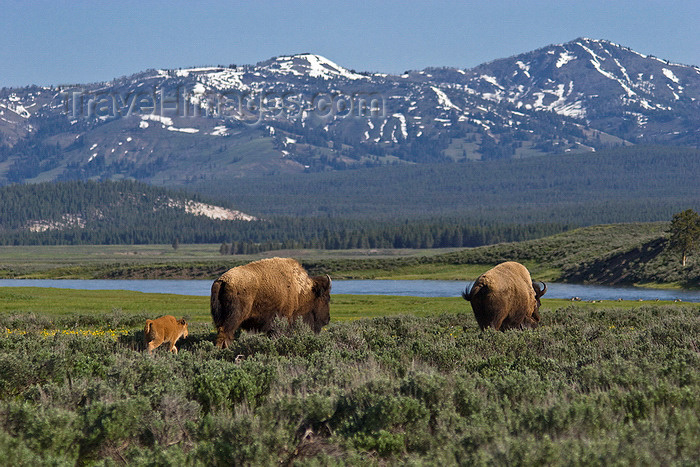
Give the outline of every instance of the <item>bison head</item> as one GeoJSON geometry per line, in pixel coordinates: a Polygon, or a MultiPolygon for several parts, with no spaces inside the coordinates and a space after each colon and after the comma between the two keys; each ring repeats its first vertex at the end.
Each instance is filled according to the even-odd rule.
{"type": "Polygon", "coordinates": [[[547,288],[546,283],[542,282],[539,283],[543,284],[541,288],[538,283],[534,281],[532,281],[533,288],[535,292],[535,297],[537,302],[538,308],[541,306],[540,297],[542,297],[546,292],[547,288]]]}
{"type": "Polygon", "coordinates": [[[311,326],[315,333],[320,332],[321,328],[330,322],[330,294],[332,283],[331,279],[329,275],[312,277],[313,285],[312,289],[314,294],[314,300],[311,312],[307,314],[304,321],[311,326]]]}
{"type": "Polygon", "coordinates": [[[177,323],[184,328],[183,329],[182,337],[187,338],[188,336],[188,324],[184,317],[176,321],[178,322],[177,323]]]}
{"type": "Polygon", "coordinates": [[[547,288],[546,283],[542,282],[541,281],[542,287],[536,282],[532,280],[532,284],[535,294],[536,304],[532,316],[535,321],[539,322],[540,318],[538,312],[541,305],[540,297],[542,297],[546,292],[547,288]]]}

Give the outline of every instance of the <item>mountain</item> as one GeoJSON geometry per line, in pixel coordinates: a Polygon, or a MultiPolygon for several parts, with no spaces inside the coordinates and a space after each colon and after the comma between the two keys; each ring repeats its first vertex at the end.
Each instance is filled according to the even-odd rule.
{"type": "Polygon", "coordinates": [[[252,65],[149,70],[102,83],[0,89],[0,184],[65,180],[135,179],[153,184],[174,186],[272,174],[289,174],[386,165],[517,158],[571,152],[591,152],[605,148],[641,144],[700,146],[700,68],[649,57],[608,41],[583,38],[483,64],[471,69],[433,68],[396,75],[352,71],[321,56],[308,53],[277,57],[252,65]]]}

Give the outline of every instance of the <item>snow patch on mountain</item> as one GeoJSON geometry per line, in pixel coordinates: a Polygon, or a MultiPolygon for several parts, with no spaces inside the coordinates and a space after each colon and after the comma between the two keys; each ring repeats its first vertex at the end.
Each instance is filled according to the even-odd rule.
{"type": "Polygon", "coordinates": [[[172,126],[170,126],[166,128],[169,131],[173,131],[191,134],[198,133],[200,130],[196,128],[179,128],[172,126]]]}
{"type": "Polygon", "coordinates": [[[221,68],[215,67],[200,67],[196,68],[180,69],[175,71],[175,75],[179,77],[188,77],[192,73],[198,73],[216,71],[221,68]]]}
{"type": "Polygon", "coordinates": [[[215,136],[228,136],[230,133],[228,128],[224,125],[220,125],[214,127],[213,131],[209,133],[210,135],[215,136]]]}
{"type": "Polygon", "coordinates": [[[53,230],[65,230],[73,228],[79,228],[81,229],[86,227],[86,222],[84,218],[77,214],[64,214],[59,221],[38,220],[28,222],[27,229],[32,232],[43,232],[53,230]]]}
{"type": "Polygon", "coordinates": [[[579,42],[579,45],[587,52],[591,55],[590,63],[592,64],[597,71],[605,77],[609,79],[617,82],[626,92],[628,97],[632,97],[637,95],[637,93],[629,87],[627,83],[622,80],[618,78],[612,73],[603,69],[602,62],[606,60],[605,57],[599,56],[591,49],[579,42]]]}
{"type": "Polygon", "coordinates": [[[229,90],[248,90],[251,88],[243,82],[244,72],[228,68],[226,69],[217,69],[200,74],[197,79],[202,83],[215,89],[224,91],[229,90]]]}
{"type": "Polygon", "coordinates": [[[194,201],[190,200],[183,203],[185,212],[199,216],[205,216],[212,219],[221,220],[235,220],[252,221],[259,220],[255,217],[238,211],[194,201]]]}
{"type": "Polygon", "coordinates": [[[560,68],[565,65],[571,61],[575,60],[577,57],[566,50],[565,52],[560,53],[559,59],[556,63],[556,68],[560,68]]]}
{"type": "Polygon", "coordinates": [[[308,76],[314,78],[321,78],[325,80],[341,77],[351,80],[368,79],[365,76],[352,72],[347,69],[324,57],[313,54],[300,54],[291,56],[282,56],[278,57],[267,67],[270,72],[281,74],[290,74],[296,76],[308,76]]]}
{"type": "Polygon", "coordinates": [[[503,87],[498,83],[497,78],[496,78],[492,76],[484,75],[482,74],[479,78],[499,88],[499,89],[503,89],[503,87]]]}
{"type": "Polygon", "coordinates": [[[521,61],[516,61],[516,64],[521,71],[529,78],[531,77],[529,71],[530,69],[530,65],[525,63],[521,61]]]}
{"type": "Polygon", "coordinates": [[[161,123],[163,127],[168,126],[172,126],[173,124],[172,118],[168,117],[164,117],[159,115],[153,114],[143,114],[145,115],[141,115],[141,119],[144,120],[148,120],[157,122],[161,123]]]}
{"type": "Polygon", "coordinates": [[[442,107],[443,109],[448,111],[453,109],[461,112],[461,110],[458,106],[454,105],[445,93],[441,90],[435,86],[431,86],[431,88],[435,93],[438,99],[438,105],[442,107]]]}
{"type": "Polygon", "coordinates": [[[677,84],[681,82],[671,70],[667,68],[663,68],[662,71],[665,77],[677,84]]]}

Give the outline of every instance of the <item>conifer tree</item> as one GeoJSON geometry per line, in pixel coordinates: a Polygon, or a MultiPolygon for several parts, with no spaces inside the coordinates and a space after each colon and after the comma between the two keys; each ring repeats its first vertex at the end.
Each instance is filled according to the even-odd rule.
{"type": "Polygon", "coordinates": [[[688,209],[674,215],[671,222],[669,245],[672,251],[678,252],[681,256],[681,260],[682,266],[686,266],[687,256],[696,250],[700,245],[700,215],[691,209],[688,209]]]}

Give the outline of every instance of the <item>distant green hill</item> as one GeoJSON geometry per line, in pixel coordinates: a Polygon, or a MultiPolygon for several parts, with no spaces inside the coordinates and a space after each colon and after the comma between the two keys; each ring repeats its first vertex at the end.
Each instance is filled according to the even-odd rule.
{"type": "Polygon", "coordinates": [[[201,196],[176,190],[154,187],[143,183],[130,181],[112,182],[64,182],[6,186],[0,188],[0,244],[111,244],[170,243],[176,240],[196,243],[198,239],[221,238],[226,231],[225,226],[233,222],[248,223],[250,216],[235,210],[228,204],[216,206],[201,196]],[[238,220],[224,221],[216,217],[227,217],[238,220]]]}
{"type": "Polygon", "coordinates": [[[349,278],[378,278],[473,279],[492,265],[505,261],[518,261],[524,263],[530,270],[534,278],[547,281],[627,285],[640,284],[691,287],[700,287],[700,258],[696,255],[690,258],[686,267],[682,267],[679,258],[666,250],[668,223],[657,222],[590,226],[538,239],[484,246],[429,256],[408,258],[305,262],[305,266],[315,272],[326,272],[349,278]]]}
{"type": "Polygon", "coordinates": [[[261,216],[282,215],[387,219],[392,218],[460,217],[479,222],[534,223],[560,223],[579,226],[609,223],[667,221],[675,213],[688,208],[700,209],[700,150],[694,148],[635,146],[584,154],[534,157],[517,160],[472,161],[463,163],[406,165],[307,174],[248,177],[227,181],[194,182],[189,187],[211,198],[235,203],[242,210],[261,216]]]}
{"type": "Polygon", "coordinates": [[[514,260],[532,264],[533,274],[557,271],[554,280],[566,282],[587,282],[601,284],[641,284],[645,283],[676,284],[693,287],[700,287],[700,258],[696,255],[682,268],[679,257],[666,250],[668,223],[649,223],[645,224],[621,224],[592,226],[535,240],[481,247],[445,255],[436,259],[452,264],[469,263],[496,263],[507,260],[514,260]]]}
{"type": "MultiPolygon", "coordinates": [[[[177,241],[181,243],[220,243],[222,254],[245,254],[284,248],[342,249],[367,248],[435,248],[471,246],[536,238],[562,231],[568,227],[560,223],[520,224],[460,218],[400,219],[348,219],[325,216],[300,217],[292,215],[255,218],[234,209],[232,203],[224,200],[218,202],[203,196],[132,181],[104,182],[58,182],[0,187],[0,245],[107,244],[166,244],[177,241]]],[[[286,201],[291,205],[295,200],[291,198],[286,201]]]]}

